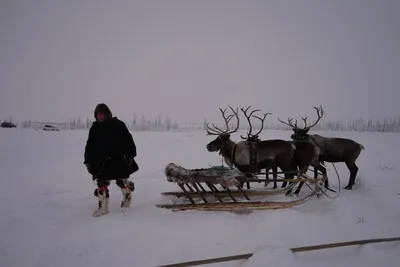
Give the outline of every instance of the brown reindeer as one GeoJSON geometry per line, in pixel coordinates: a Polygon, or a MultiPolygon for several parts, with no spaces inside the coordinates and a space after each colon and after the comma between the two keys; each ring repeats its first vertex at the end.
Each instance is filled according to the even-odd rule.
{"type": "MultiPolygon", "coordinates": [[[[316,134],[308,135],[309,130],[317,124],[322,117],[324,112],[321,105],[320,107],[312,107],[316,110],[318,118],[316,122],[311,125],[307,125],[307,118],[302,118],[305,124],[305,126],[301,129],[288,124],[293,129],[294,133],[290,137],[295,141],[308,141],[318,146],[321,150],[319,158],[320,163],[328,162],[335,163],[344,162],[350,171],[350,176],[348,184],[344,189],[351,190],[355,183],[355,179],[358,171],[358,167],[355,163],[364,147],[364,146],[350,139],[342,138],[329,138],[316,134]]],[[[326,171],[325,167],[321,166],[314,169],[314,177],[318,176],[316,171],[321,170],[326,176],[326,171]]],[[[324,185],[329,186],[329,183],[324,185]]]]}
{"type": "MultiPolygon", "coordinates": [[[[252,142],[258,142],[262,140],[260,138],[259,140],[259,135],[262,131],[264,127],[264,123],[266,115],[272,115],[272,113],[268,113],[264,114],[264,118],[261,118],[255,115],[253,115],[254,113],[260,111],[259,109],[255,110],[252,110],[249,115],[247,113],[251,106],[250,106],[245,109],[245,111],[242,107],[241,110],[248,121],[249,127],[249,132],[247,133],[247,137],[241,135],[241,138],[247,141],[252,142]],[[261,121],[261,125],[260,129],[256,134],[252,134],[253,125],[252,125],[251,121],[251,117],[257,118],[261,121]]],[[[267,168],[265,169],[266,173],[266,179],[265,186],[267,186],[269,179],[269,170],[273,170],[274,188],[274,189],[277,188],[276,181],[277,177],[277,167],[275,166],[273,167],[267,168]]],[[[247,186],[249,190],[249,183],[247,183],[247,186]]]]}
{"type": "MultiPolygon", "coordinates": [[[[220,109],[225,122],[226,129],[223,130],[214,125],[212,129],[207,123],[205,126],[207,130],[207,135],[217,135],[216,139],[207,144],[206,147],[209,152],[217,152],[224,157],[226,164],[230,166],[234,166],[244,173],[256,173],[263,169],[267,169],[275,166],[279,167],[282,171],[292,171],[291,166],[292,159],[295,149],[295,145],[288,141],[276,139],[277,140],[269,140],[254,142],[246,140],[236,143],[230,139],[230,134],[237,132],[239,125],[238,109],[235,110],[229,106],[233,113],[227,117],[225,114],[225,110],[220,109]],[[233,130],[229,128],[229,122],[234,116],[237,120],[237,125],[233,130]],[[250,153],[254,150],[254,154],[250,153]]],[[[265,114],[263,119],[259,118],[262,122],[268,114],[265,114]]]]}
{"type": "MultiPolygon", "coordinates": [[[[296,147],[292,163],[295,167],[295,168],[299,170],[301,174],[305,174],[310,166],[314,167],[314,169],[319,170],[323,173],[327,180],[325,168],[320,164],[319,159],[321,151],[319,147],[313,143],[307,141],[297,140],[292,140],[296,147]]],[[[293,118],[288,118],[288,123],[281,121],[278,117],[278,121],[295,129],[299,131],[300,130],[297,125],[297,121],[293,124],[293,118]]],[[[295,192],[297,196],[305,182],[300,182],[300,183],[295,192]]],[[[325,181],[325,187],[328,188],[328,180],[325,181]]],[[[290,188],[286,194],[291,194],[291,190],[290,188]]],[[[282,187],[286,186],[286,182],[284,182],[282,187]]],[[[313,178],[318,178],[315,174],[313,178]]]]}

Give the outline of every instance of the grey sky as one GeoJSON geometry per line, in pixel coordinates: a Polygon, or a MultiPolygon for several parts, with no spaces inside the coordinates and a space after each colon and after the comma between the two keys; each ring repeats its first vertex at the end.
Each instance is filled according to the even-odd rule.
{"type": "Polygon", "coordinates": [[[359,117],[399,116],[400,82],[400,1],[366,0],[307,1],[303,0],[249,1],[173,1],[39,0],[2,0],[0,6],[0,118],[65,121],[74,116],[92,116],[95,105],[105,101],[119,118],[131,121],[134,112],[154,117],[157,113],[166,114],[181,122],[201,122],[205,116],[216,120],[220,117],[218,107],[250,105],[275,114],[269,120],[275,123],[277,117],[313,115],[312,105],[322,104],[326,111],[326,119],[343,119],[359,117]]]}

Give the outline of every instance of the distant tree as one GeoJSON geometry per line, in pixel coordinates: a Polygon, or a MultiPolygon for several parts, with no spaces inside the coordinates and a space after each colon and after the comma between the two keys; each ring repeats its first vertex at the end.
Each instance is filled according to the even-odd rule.
{"type": "Polygon", "coordinates": [[[169,131],[170,131],[170,130],[172,127],[172,123],[171,119],[167,116],[165,120],[166,130],[169,131]]]}
{"type": "Polygon", "coordinates": [[[78,115],[77,123],[77,127],[78,129],[82,129],[83,127],[83,123],[80,117],[78,115]]]}
{"type": "Polygon", "coordinates": [[[86,120],[86,127],[87,129],[90,128],[92,123],[90,119],[88,117],[86,120]]]}
{"type": "Polygon", "coordinates": [[[207,118],[206,117],[204,118],[203,127],[202,125],[203,130],[206,130],[206,126],[205,126],[207,123],[207,118]]]}
{"type": "Polygon", "coordinates": [[[161,114],[158,114],[157,118],[157,122],[156,127],[157,129],[161,129],[162,127],[162,123],[161,114]]]}
{"type": "MultiPolygon", "coordinates": [[[[178,130],[179,128],[179,127],[178,123],[174,122],[173,121],[171,129],[172,128],[174,130],[178,130]]],[[[189,128],[190,130],[190,127],[189,128]]]]}
{"type": "Polygon", "coordinates": [[[138,130],[138,126],[137,121],[136,112],[133,116],[132,124],[131,126],[132,130],[138,130]]]}
{"type": "Polygon", "coordinates": [[[76,129],[76,120],[74,116],[73,118],[70,122],[70,125],[71,129],[76,129]]]}
{"type": "Polygon", "coordinates": [[[146,130],[147,126],[146,128],[147,124],[146,126],[146,121],[145,116],[142,116],[140,123],[140,130],[146,130]]]}

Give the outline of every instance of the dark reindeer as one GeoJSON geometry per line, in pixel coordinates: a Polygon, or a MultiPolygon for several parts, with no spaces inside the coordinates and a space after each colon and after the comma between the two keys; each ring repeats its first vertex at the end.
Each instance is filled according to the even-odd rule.
{"type": "MultiPolygon", "coordinates": [[[[313,143],[307,141],[299,140],[293,140],[294,145],[295,143],[296,149],[292,160],[293,167],[299,170],[299,174],[305,174],[310,166],[314,167],[315,170],[320,170],[324,175],[327,179],[325,168],[321,165],[319,160],[321,152],[321,150],[318,146],[313,143]]],[[[297,120],[294,125],[292,122],[294,118],[288,118],[288,123],[281,121],[278,117],[278,121],[295,129],[298,131],[302,130],[297,127],[297,120]]],[[[300,182],[295,192],[295,195],[298,195],[301,189],[305,182],[300,182]]],[[[328,180],[326,180],[325,186],[327,189],[329,185],[328,180]]],[[[286,182],[283,182],[282,188],[286,186],[286,182]]],[[[291,194],[291,190],[290,188],[286,194],[291,194]]],[[[314,172],[314,178],[318,178],[316,177],[317,171],[314,172]]],[[[274,189],[276,186],[274,182],[274,189]]],[[[291,182],[289,185],[293,183],[291,182]]]]}
{"type": "MultiPolygon", "coordinates": [[[[242,107],[241,110],[248,121],[249,127],[249,131],[247,134],[247,138],[242,135],[241,136],[242,139],[247,141],[250,142],[257,142],[262,141],[259,139],[259,135],[262,131],[264,127],[264,122],[267,115],[272,115],[272,113],[265,113],[263,118],[253,115],[256,112],[260,111],[259,109],[255,110],[252,110],[249,115],[247,113],[251,106],[250,106],[245,109],[245,111],[242,107]],[[253,127],[251,121],[251,117],[257,118],[261,121],[261,125],[260,130],[256,134],[252,134],[252,131],[253,127]]],[[[273,169],[273,177],[275,181],[274,184],[274,189],[278,187],[276,186],[277,172],[277,167],[275,166],[273,167],[267,168],[265,169],[266,173],[266,179],[265,186],[267,186],[269,179],[269,170],[273,169]]],[[[247,186],[249,190],[249,183],[247,183],[247,186]]]]}
{"type": "MultiPolygon", "coordinates": [[[[208,124],[204,124],[207,130],[207,135],[217,135],[216,139],[205,146],[209,152],[215,152],[219,151],[219,154],[223,156],[227,165],[234,166],[244,173],[256,173],[263,169],[267,169],[275,166],[279,167],[282,171],[291,171],[291,164],[294,153],[295,147],[291,142],[277,139],[254,142],[257,161],[253,166],[251,163],[251,148],[252,142],[247,140],[236,143],[230,139],[230,134],[237,132],[239,125],[238,109],[235,110],[229,106],[233,113],[227,117],[225,115],[225,110],[220,109],[225,122],[226,129],[223,130],[214,125],[212,129],[208,124]],[[234,117],[238,120],[235,129],[231,130],[229,128],[229,122],[234,117]]],[[[264,117],[261,121],[265,120],[266,113],[264,117]]],[[[256,116],[252,115],[253,117],[257,118],[256,116]]],[[[247,135],[252,136],[251,133],[247,135]]]]}
{"type": "MultiPolygon", "coordinates": [[[[292,128],[294,132],[290,137],[295,141],[308,141],[318,146],[321,150],[319,158],[320,163],[328,162],[335,163],[344,162],[350,171],[350,176],[348,184],[344,189],[351,190],[355,183],[355,179],[358,171],[358,168],[355,162],[364,148],[364,146],[350,139],[342,138],[329,138],[316,134],[308,135],[309,130],[317,124],[322,117],[324,113],[322,106],[318,107],[312,107],[316,110],[318,118],[314,124],[307,126],[307,117],[302,119],[306,125],[302,129],[292,126],[294,125],[286,124],[292,128]]],[[[326,176],[326,171],[325,167],[321,166],[314,169],[314,177],[318,176],[316,171],[321,170],[326,176]]],[[[326,182],[325,187],[330,186],[326,182]]]]}

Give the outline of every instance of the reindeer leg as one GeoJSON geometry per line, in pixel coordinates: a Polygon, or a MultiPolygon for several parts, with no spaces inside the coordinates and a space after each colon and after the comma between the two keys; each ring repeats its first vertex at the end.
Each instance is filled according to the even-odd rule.
{"type": "MultiPolygon", "coordinates": [[[[296,175],[292,174],[285,174],[284,177],[285,175],[285,179],[294,179],[294,176],[296,175]]],[[[286,195],[291,195],[292,191],[292,188],[290,188],[286,193],[285,195],[288,196],[286,195]]],[[[289,183],[289,188],[294,182],[292,181],[290,182],[289,183]]],[[[283,182],[286,183],[288,182],[283,182]]]]}
{"type": "MultiPolygon", "coordinates": [[[[244,181],[245,182],[240,182],[239,186],[243,189],[244,189],[244,185],[246,182],[247,188],[248,189],[250,189],[250,182],[244,181]]],[[[246,173],[243,175],[247,178],[252,178],[252,175],[248,173],[246,173]]]]}
{"type": "Polygon", "coordinates": [[[329,181],[327,177],[327,174],[326,169],[321,163],[325,163],[322,161],[321,161],[319,165],[316,167],[315,168],[317,171],[315,174],[317,175],[313,177],[316,179],[318,177],[318,170],[320,170],[323,176],[325,176],[327,178],[324,183],[324,187],[327,189],[329,189],[329,181]]]}
{"type": "MultiPolygon", "coordinates": [[[[248,178],[252,178],[252,175],[250,174],[246,174],[245,177],[248,178]]],[[[251,183],[247,182],[246,181],[247,189],[250,189],[250,184],[251,183]]]]}
{"type": "MultiPolygon", "coordinates": [[[[290,179],[294,180],[294,179],[296,175],[294,174],[286,174],[285,177],[285,179],[290,179]]],[[[302,186],[303,186],[304,182],[300,182],[299,186],[298,187],[295,192],[296,195],[298,195],[302,186]]],[[[292,192],[293,188],[290,188],[286,193],[285,195],[288,196],[292,194],[292,192]]],[[[296,182],[292,181],[290,182],[289,183],[289,187],[296,182]]],[[[297,178],[300,178],[298,175],[297,178]]]]}
{"type": "Polygon", "coordinates": [[[329,185],[329,180],[327,174],[326,169],[323,165],[319,164],[317,167],[317,170],[320,170],[322,174],[326,179],[324,182],[324,188],[325,188],[329,191],[335,193],[336,193],[336,191],[330,188],[329,185]]]}
{"type": "Polygon", "coordinates": [[[350,163],[346,162],[346,164],[350,172],[350,176],[348,185],[344,188],[347,190],[352,190],[352,188],[355,183],[355,179],[358,172],[358,168],[356,164],[354,163],[350,163]]]}
{"type": "Polygon", "coordinates": [[[277,187],[277,180],[278,176],[277,171],[278,173],[278,168],[276,167],[271,168],[273,169],[273,175],[274,183],[274,187],[272,188],[276,189],[277,187]]]}
{"type": "MultiPolygon", "coordinates": [[[[293,171],[297,172],[298,170],[298,165],[293,161],[292,161],[289,167],[290,168],[285,168],[284,172],[292,172],[290,173],[285,173],[284,177],[286,178],[284,179],[291,179],[293,180],[296,175],[293,171]]],[[[286,193],[285,195],[290,195],[292,192],[292,188],[290,188],[286,193]]],[[[283,187],[286,187],[287,182],[286,181],[282,183],[285,184],[281,186],[283,187]]],[[[294,182],[295,181],[290,181],[292,182],[289,182],[289,188],[294,182]]]]}
{"type": "MultiPolygon", "coordinates": [[[[298,166],[296,161],[292,160],[289,164],[288,166],[284,167],[284,169],[283,170],[281,166],[281,170],[284,172],[292,172],[290,173],[286,173],[285,175],[285,179],[294,179],[294,177],[298,171],[298,166]]],[[[287,183],[285,180],[282,184],[281,188],[285,188],[287,184],[287,183]]],[[[289,185],[293,184],[293,182],[290,182],[289,185]]],[[[291,190],[287,191],[291,193],[291,190]]]]}
{"type": "Polygon", "coordinates": [[[357,165],[354,163],[354,167],[353,171],[354,175],[353,176],[352,185],[356,184],[355,183],[355,180],[359,169],[357,165]]]}
{"type": "Polygon", "coordinates": [[[269,183],[269,170],[271,169],[267,168],[265,169],[266,175],[266,180],[264,186],[265,188],[269,183]]]}
{"type": "Polygon", "coordinates": [[[318,177],[318,172],[319,168],[318,167],[320,166],[314,166],[314,179],[317,179],[318,177]]]}
{"type": "MultiPolygon", "coordinates": [[[[299,169],[300,171],[298,175],[298,178],[304,178],[304,174],[307,172],[308,168],[308,166],[306,167],[300,167],[299,169]]],[[[303,180],[302,182],[300,182],[295,192],[295,195],[298,196],[301,189],[304,184],[303,180]]]]}
{"type": "Polygon", "coordinates": [[[300,182],[295,192],[295,195],[298,196],[301,189],[304,184],[303,180],[302,182],[300,182]]]}
{"type": "MultiPolygon", "coordinates": [[[[285,179],[292,179],[294,178],[294,174],[289,174],[285,173],[284,175],[285,179]]],[[[287,181],[284,181],[281,186],[281,188],[285,188],[287,185],[287,181]]],[[[274,188],[277,188],[275,187],[276,185],[276,179],[274,179],[274,188]]],[[[283,172],[287,172],[288,170],[286,169],[284,170],[283,171],[283,172]]]]}
{"type": "MultiPolygon", "coordinates": [[[[287,184],[287,183],[285,180],[282,184],[281,188],[285,188],[287,184]]],[[[274,182],[274,190],[276,187],[275,186],[276,182],[274,182]]],[[[286,175],[285,178],[287,178],[286,175]]],[[[288,177],[288,179],[289,179],[289,178],[288,177]]]]}
{"type": "Polygon", "coordinates": [[[269,184],[270,180],[269,179],[269,170],[273,170],[274,185],[273,189],[276,189],[277,187],[277,181],[276,183],[277,175],[277,167],[273,167],[271,168],[266,168],[266,176],[265,187],[269,184]]]}
{"type": "MultiPolygon", "coordinates": [[[[304,184],[303,180],[302,182],[300,182],[295,192],[295,195],[298,196],[301,189],[304,184]]],[[[305,178],[302,176],[303,172],[302,171],[300,174],[299,172],[298,178],[305,178]]]]}

